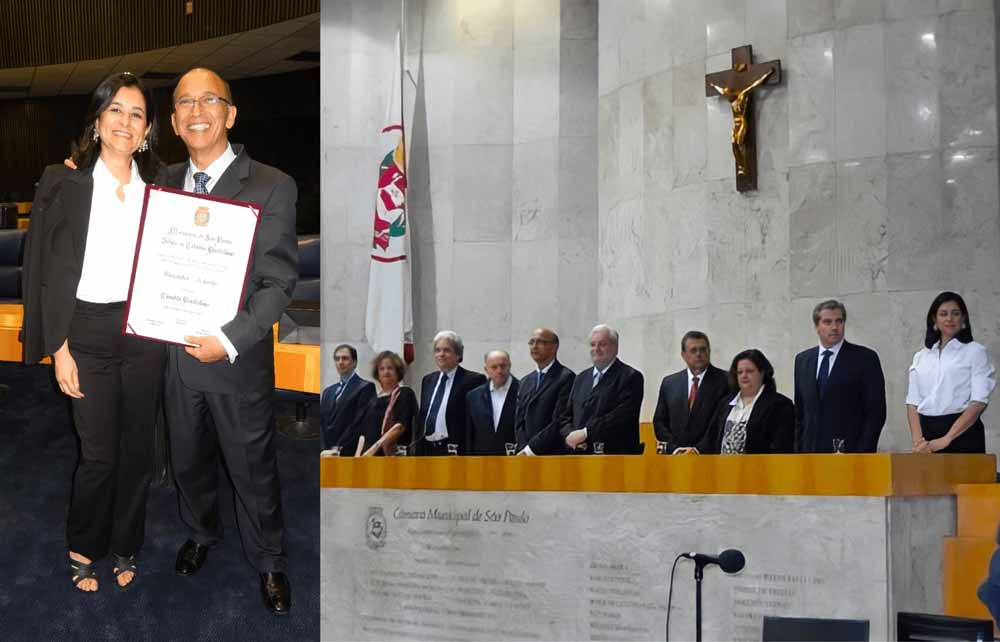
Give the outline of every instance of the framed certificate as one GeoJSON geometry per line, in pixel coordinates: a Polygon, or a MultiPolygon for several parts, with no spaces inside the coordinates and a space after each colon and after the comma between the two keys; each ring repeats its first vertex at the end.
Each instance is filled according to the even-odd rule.
{"type": "Polygon", "coordinates": [[[123,329],[124,334],[180,345],[190,345],[183,336],[213,335],[236,315],[241,306],[253,247],[260,216],[260,208],[254,204],[191,193],[155,185],[147,185],[132,271],[123,329]]]}

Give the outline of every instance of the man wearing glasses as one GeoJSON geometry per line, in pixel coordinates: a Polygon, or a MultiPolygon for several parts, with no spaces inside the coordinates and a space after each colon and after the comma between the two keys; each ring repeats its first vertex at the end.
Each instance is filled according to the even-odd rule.
{"type": "Polygon", "coordinates": [[[660,454],[674,454],[680,449],[695,447],[705,434],[712,416],[719,403],[729,392],[727,373],[711,364],[711,351],[708,336],[702,332],[694,330],[686,333],[681,340],[681,355],[687,367],[680,371],[664,377],[661,383],[653,423],[660,454]]]}
{"type": "Polygon", "coordinates": [[[193,69],[181,77],[174,92],[173,129],[186,145],[191,160],[168,167],[162,176],[166,185],[195,193],[254,203],[262,207],[241,310],[214,335],[185,337],[198,347],[170,346],[165,384],[165,400],[181,518],[191,534],[178,553],[175,572],[186,577],[199,572],[210,548],[222,538],[222,524],[218,511],[218,473],[221,456],[232,479],[239,531],[245,554],[260,576],[260,587],[266,608],[277,614],[288,614],[291,603],[283,538],[284,532],[280,488],[272,429],[274,380],[272,327],[288,304],[298,275],[295,223],[296,185],[292,179],[278,170],[252,160],[241,145],[230,145],[227,132],[234,124],[237,112],[227,83],[209,69],[193,69]]]}
{"type": "Polygon", "coordinates": [[[574,381],[574,373],[557,360],[559,339],[555,332],[547,328],[537,328],[528,342],[531,357],[536,364],[536,369],[522,379],[519,387],[515,420],[515,432],[518,454],[531,455],[563,454],[566,449],[560,437],[556,418],[560,409],[565,405],[574,381]]]}

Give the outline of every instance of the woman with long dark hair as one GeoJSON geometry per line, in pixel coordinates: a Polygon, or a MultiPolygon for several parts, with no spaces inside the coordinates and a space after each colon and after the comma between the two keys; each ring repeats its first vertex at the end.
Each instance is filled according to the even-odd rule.
{"type": "Polygon", "coordinates": [[[677,453],[690,452],[709,454],[765,454],[792,453],[794,448],[795,414],[793,401],[776,391],[773,366],[760,350],[750,349],[741,352],[733,358],[729,371],[730,389],[737,391],[735,396],[722,399],[717,408],[703,438],[695,448],[678,449],[677,453]]]}
{"type": "Polygon", "coordinates": [[[985,429],[980,417],[996,384],[995,371],[986,348],[973,340],[971,322],[966,304],[960,294],[945,291],[934,299],[927,313],[924,348],[916,352],[909,370],[909,382],[906,405],[913,452],[985,453],[985,429]]]}
{"type": "Polygon", "coordinates": [[[160,396],[165,354],[162,344],[122,334],[123,320],[146,183],[153,180],[161,166],[154,152],[158,130],[152,96],[133,73],[117,73],[103,80],[93,93],[80,136],[71,149],[76,171],[58,164],[46,168],[37,188],[25,250],[24,361],[31,364],[51,355],[59,389],[71,399],[74,423],[80,442],[80,457],[72,482],[66,536],[74,587],[88,593],[99,589],[95,563],[111,553],[117,588],[131,588],[137,572],[136,556],[144,540],[145,508],[152,465],[154,423],[160,396]]]}

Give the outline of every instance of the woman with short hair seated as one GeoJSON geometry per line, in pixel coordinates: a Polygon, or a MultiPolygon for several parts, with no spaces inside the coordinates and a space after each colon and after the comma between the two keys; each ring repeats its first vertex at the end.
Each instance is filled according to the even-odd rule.
{"type": "Polygon", "coordinates": [[[908,421],[914,453],[985,453],[985,429],[980,417],[996,384],[995,373],[987,348],[973,339],[968,310],[960,294],[945,291],[935,298],[927,312],[924,348],[916,352],[909,369],[909,382],[906,400],[908,421]]]}
{"type": "Polygon", "coordinates": [[[410,444],[412,428],[418,405],[415,393],[411,388],[401,385],[405,372],[405,365],[399,355],[391,351],[383,351],[373,359],[372,376],[379,383],[380,393],[366,404],[358,416],[345,432],[338,444],[341,456],[371,456],[396,454],[396,444],[410,444]]]}
{"type": "Polygon", "coordinates": [[[793,401],[776,391],[773,367],[763,353],[755,348],[738,353],[734,358],[729,370],[730,387],[739,390],[734,397],[723,399],[716,410],[705,434],[696,447],[678,449],[677,454],[690,452],[708,454],[759,454],[792,453],[794,448],[795,414],[793,401]]]}

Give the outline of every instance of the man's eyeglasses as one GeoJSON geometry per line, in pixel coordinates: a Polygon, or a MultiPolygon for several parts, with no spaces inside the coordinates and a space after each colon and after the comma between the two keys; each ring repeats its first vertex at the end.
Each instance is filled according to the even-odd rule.
{"type": "Polygon", "coordinates": [[[187,97],[179,99],[175,103],[175,109],[178,111],[188,111],[194,108],[195,103],[199,104],[203,110],[221,103],[228,105],[232,105],[231,101],[225,98],[212,94],[207,94],[197,98],[187,97]]]}
{"type": "Polygon", "coordinates": [[[538,338],[540,339],[531,338],[533,339],[529,339],[528,344],[529,346],[533,346],[537,344],[552,344],[556,342],[548,339],[544,339],[538,338]]]}

